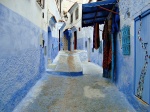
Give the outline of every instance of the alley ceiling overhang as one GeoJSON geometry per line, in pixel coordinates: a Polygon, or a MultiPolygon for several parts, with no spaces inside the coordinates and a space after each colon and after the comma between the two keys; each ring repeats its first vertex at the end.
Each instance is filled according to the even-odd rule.
{"type": "Polygon", "coordinates": [[[104,1],[92,2],[94,3],[83,4],[82,7],[82,27],[93,26],[95,22],[96,23],[103,24],[106,19],[108,16],[110,12],[109,10],[112,10],[115,4],[116,4],[116,0],[102,0],[104,1]]]}

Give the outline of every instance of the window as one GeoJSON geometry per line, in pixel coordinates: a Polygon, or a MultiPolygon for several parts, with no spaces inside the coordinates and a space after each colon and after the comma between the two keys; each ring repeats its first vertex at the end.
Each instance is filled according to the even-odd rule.
{"type": "Polygon", "coordinates": [[[122,29],[122,44],[123,54],[126,55],[130,55],[130,26],[124,25],[122,29]]]}
{"type": "Polygon", "coordinates": [[[79,26],[79,30],[80,32],[80,28],[79,26]]]}
{"type": "Polygon", "coordinates": [[[44,47],[45,42],[46,41],[42,40],[42,47],[44,47]]]}
{"type": "Polygon", "coordinates": [[[42,18],[44,18],[44,11],[42,14],[42,18]]]}
{"type": "Polygon", "coordinates": [[[73,21],[73,12],[71,15],[70,23],[74,22],[73,21]]]}
{"type": "Polygon", "coordinates": [[[85,46],[87,49],[87,41],[85,41],[85,46]]]}
{"type": "Polygon", "coordinates": [[[78,7],[75,12],[76,17],[76,21],[78,18],[78,7]]]}
{"type": "Polygon", "coordinates": [[[42,9],[44,9],[45,0],[36,0],[38,4],[39,4],[42,9]]]}

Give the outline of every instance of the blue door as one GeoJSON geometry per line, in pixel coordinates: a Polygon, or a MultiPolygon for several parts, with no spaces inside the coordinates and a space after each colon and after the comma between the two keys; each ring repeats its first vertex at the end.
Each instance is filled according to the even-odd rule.
{"type": "Polygon", "coordinates": [[[141,16],[135,19],[135,95],[139,98],[141,99],[148,104],[150,104],[150,56],[149,58],[150,54],[150,10],[149,10],[145,12],[141,15],[141,16]],[[140,19],[142,22],[141,27],[140,26],[140,19]],[[141,29],[140,33],[139,31],[139,28],[141,28],[141,29]]]}

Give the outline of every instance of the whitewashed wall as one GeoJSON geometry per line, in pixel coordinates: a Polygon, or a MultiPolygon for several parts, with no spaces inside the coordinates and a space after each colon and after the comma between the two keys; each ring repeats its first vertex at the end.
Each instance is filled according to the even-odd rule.
{"type": "Polygon", "coordinates": [[[56,4],[55,0],[45,0],[45,7],[43,10],[36,1],[37,0],[0,0],[0,3],[17,13],[24,17],[39,27],[46,31],[47,31],[47,27],[49,23],[48,22],[49,18],[47,18],[47,12],[48,14],[47,10],[49,9],[52,14],[56,17],[56,20],[59,20],[60,18],[60,17],[56,4]],[[44,12],[44,20],[42,17],[42,12],[44,12]],[[18,5],[19,4],[21,5],[18,5]]]}
{"type": "MultiPolygon", "coordinates": [[[[61,18],[61,17],[56,4],[56,0],[48,0],[47,4],[48,6],[48,17],[50,15],[56,16],[55,17],[55,18],[57,22],[62,19],[61,18]]],[[[52,30],[51,28],[52,34],[52,36],[56,38],[60,37],[59,36],[59,34],[60,24],[55,24],[55,28],[54,26],[52,30]]],[[[49,22],[49,17],[48,20],[49,22]]],[[[50,16],[50,17],[51,17],[52,16],[50,16]]]]}
{"type": "Polygon", "coordinates": [[[134,43],[135,39],[134,30],[134,19],[138,16],[143,12],[150,8],[150,0],[120,0],[119,4],[120,16],[120,28],[121,30],[124,25],[129,25],[130,27],[130,55],[127,56],[123,55],[122,50],[122,48],[121,35],[117,34],[119,35],[115,38],[116,52],[115,50],[116,54],[115,54],[117,58],[116,59],[116,71],[115,75],[116,79],[116,84],[119,89],[127,96],[127,98],[131,104],[132,104],[134,108],[140,112],[142,112],[144,108],[146,112],[146,108],[140,104],[140,102],[135,99],[134,90],[134,80],[135,76],[134,71],[134,57],[135,59],[134,52],[134,43]],[[127,15],[127,12],[131,13],[130,14],[130,16],[127,15]],[[136,106],[139,105],[141,106],[136,106]]]}

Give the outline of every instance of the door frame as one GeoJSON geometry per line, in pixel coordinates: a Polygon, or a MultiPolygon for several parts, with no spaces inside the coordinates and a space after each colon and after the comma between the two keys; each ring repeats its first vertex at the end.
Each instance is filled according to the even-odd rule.
{"type": "MultiPolygon", "coordinates": [[[[135,96],[138,98],[136,95],[136,93],[135,89],[137,89],[136,86],[136,42],[137,44],[136,37],[137,39],[136,31],[137,27],[136,29],[136,22],[140,20],[140,16],[139,18],[140,15],[142,19],[143,18],[148,15],[150,15],[150,9],[147,9],[147,10],[142,13],[142,14],[137,16],[136,18],[135,16],[134,23],[134,83],[133,87],[134,85],[134,90],[133,91],[135,96]]],[[[149,98],[149,104],[142,99],[140,99],[149,105],[150,105],[150,96],[149,98]]],[[[150,92],[150,88],[149,89],[149,94],[150,92]]],[[[148,86],[150,87],[150,85],[148,86]]],[[[149,47],[150,47],[150,46],[149,45],[149,47]]]]}

